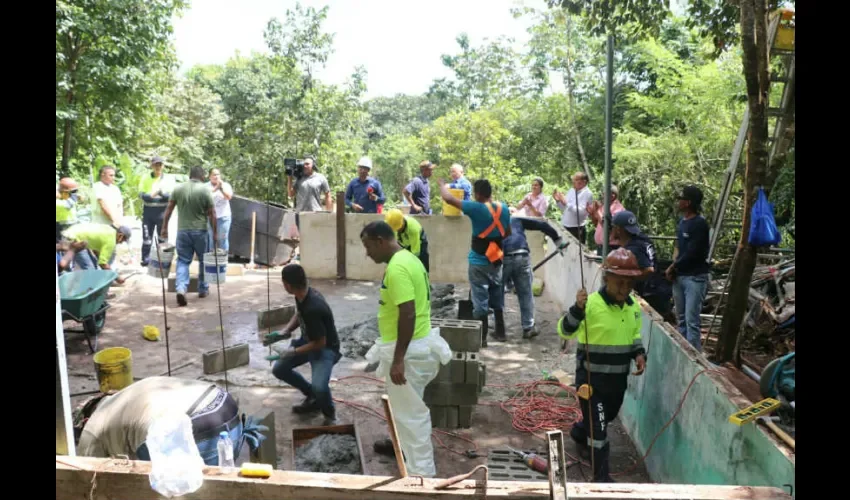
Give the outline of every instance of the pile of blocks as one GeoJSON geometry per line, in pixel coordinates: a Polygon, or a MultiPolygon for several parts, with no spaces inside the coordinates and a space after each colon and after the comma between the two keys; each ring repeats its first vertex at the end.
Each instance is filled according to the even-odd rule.
{"type": "Polygon", "coordinates": [[[486,382],[486,366],[479,362],[478,355],[481,345],[481,321],[431,318],[431,327],[439,327],[441,335],[446,341],[452,351],[452,360],[446,365],[442,366],[436,378],[426,386],[424,393],[424,402],[429,406],[433,428],[470,428],[472,409],[477,403],[479,395],[486,382]]]}

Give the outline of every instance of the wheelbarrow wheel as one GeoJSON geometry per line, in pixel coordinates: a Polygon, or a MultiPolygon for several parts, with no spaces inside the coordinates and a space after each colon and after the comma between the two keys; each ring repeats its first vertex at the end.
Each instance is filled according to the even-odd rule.
{"type": "Polygon", "coordinates": [[[83,328],[84,332],[88,335],[98,335],[102,329],[105,324],[106,316],[106,310],[96,314],[92,317],[86,318],[83,322],[83,328]]]}

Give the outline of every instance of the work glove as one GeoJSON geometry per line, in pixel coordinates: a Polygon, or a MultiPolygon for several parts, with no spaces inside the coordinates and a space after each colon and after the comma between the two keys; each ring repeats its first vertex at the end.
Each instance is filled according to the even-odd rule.
{"type": "Polygon", "coordinates": [[[290,346],[284,350],[279,351],[277,354],[269,355],[265,357],[266,360],[271,361],[283,360],[284,361],[290,359],[296,355],[295,348],[290,346]]]}
{"type": "Polygon", "coordinates": [[[277,342],[283,340],[287,339],[291,337],[291,332],[285,332],[275,331],[268,334],[264,335],[262,346],[268,346],[277,342]]]}

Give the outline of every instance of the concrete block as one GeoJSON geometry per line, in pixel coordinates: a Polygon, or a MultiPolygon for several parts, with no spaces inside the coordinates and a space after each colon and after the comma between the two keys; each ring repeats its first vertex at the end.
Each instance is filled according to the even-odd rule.
{"type": "Polygon", "coordinates": [[[465,383],[465,366],[464,364],[466,353],[460,352],[452,352],[453,357],[448,364],[441,366],[437,376],[434,380],[436,382],[440,382],[465,383]]]}
{"type": "Polygon", "coordinates": [[[486,384],[486,367],[483,363],[479,363],[478,368],[479,369],[478,374],[478,390],[479,394],[481,393],[486,384]]]}
{"type": "Polygon", "coordinates": [[[296,307],[294,304],[290,304],[266,310],[258,311],[257,314],[257,321],[258,329],[262,329],[279,325],[284,325],[296,314],[296,307]]]}
{"type": "Polygon", "coordinates": [[[221,372],[225,370],[225,356],[228,370],[249,364],[249,347],[247,343],[242,343],[227,347],[224,352],[220,349],[207,352],[203,354],[203,368],[205,374],[211,374],[221,372]]]}
{"type": "Polygon", "coordinates": [[[257,414],[253,416],[259,420],[258,424],[268,427],[268,431],[262,431],[263,435],[267,438],[262,441],[258,450],[251,452],[251,460],[256,463],[270,464],[273,468],[277,468],[276,437],[274,410],[263,409],[257,414]]]}
{"type": "MultiPolygon", "coordinates": [[[[190,276],[189,284],[186,293],[198,293],[198,285],[199,281],[197,276],[190,276]]],[[[176,292],[176,277],[168,277],[168,292],[172,293],[176,292]]]]}
{"type": "Polygon", "coordinates": [[[458,407],[458,427],[463,428],[467,428],[471,427],[471,418],[473,406],[469,405],[462,405],[458,407]]]}
{"type": "Polygon", "coordinates": [[[471,352],[466,354],[466,359],[464,362],[464,369],[465,373],[464,380],[466,384],[474,384],[480,387],[479,370],[480,363],[479,362],[477,353],[471,352]]]}
{"type": "Polygon", "coordinates": [[[453,351],[478,352],[481,346],[481,330],[482,326],[481,321],[473,320],[463,320],[443,318],[432,318],[432,327],[439,326],[441,335],[446,341],[453,351]]]}
{"type": "Polygon", "coordinates": [[[446,428],[454,429],[458,428],[459,414],[459,406],[449,406],[445,407],[446,419],[446,428]]]}
{"type": "Polygon", "coordinates": [[[429,408],[430,414],[431,416],[432,428],[446,428],[446,406],[441,406],[431,405],[429,408]]]}
{"type": "Polygon", "coordinates": [[[439,382],[431,382],[425,389],[423,398],[425,403],[430,406],[448,406],[471,405],[477,404],[478,396],[478,388],[477,384],[462,384],[439,382]]]}

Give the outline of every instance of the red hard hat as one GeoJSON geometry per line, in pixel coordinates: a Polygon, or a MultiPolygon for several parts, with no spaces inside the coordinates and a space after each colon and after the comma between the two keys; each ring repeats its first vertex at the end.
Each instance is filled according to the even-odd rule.
{"type": "Polygon", "coordinates": [[[621,247],[609,253],[605,260],[604,265],[606,272],[618,275],[627,276],[640,276],[642,273],[635,256],[631,251],[621,247]]]}
{"type": "Polygon", "coordinates": [[[65,177],[60,180],[59,185],[62,190],[70,191],[78,188],[78,184],[73,179],[69,177],[65,177]]]}

